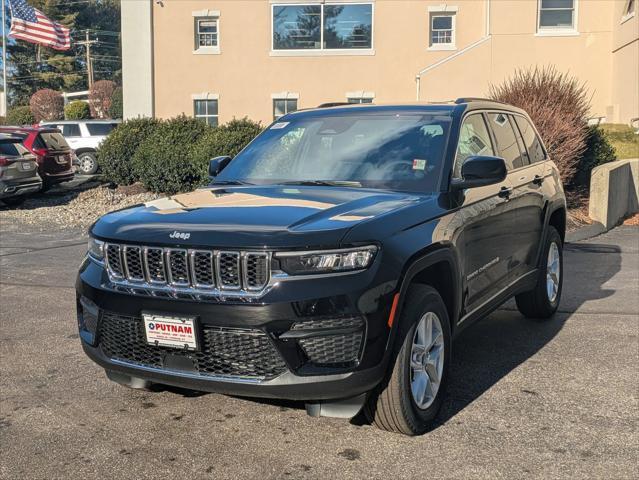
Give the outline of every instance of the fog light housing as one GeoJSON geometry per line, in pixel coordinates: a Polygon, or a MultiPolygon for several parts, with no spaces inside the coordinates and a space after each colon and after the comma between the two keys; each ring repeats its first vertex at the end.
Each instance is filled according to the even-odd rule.
{"type": "Polygon", "coordinates": [[[99,314],[100,311],[98,306],[86,297],[80,297],[77,307],[79,335],[87,343],[93,346],[96,344],[96,335],[98,326],[99,314]]]}

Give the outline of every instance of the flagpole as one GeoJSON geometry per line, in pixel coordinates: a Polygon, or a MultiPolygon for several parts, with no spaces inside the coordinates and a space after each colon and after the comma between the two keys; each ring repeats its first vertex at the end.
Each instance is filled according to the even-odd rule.
{"type": "Polygon", "coordinates": [[[7,68],[6,64],[7,60],[6,52],[7,44],[5,32],[5,0],[2,0],[2,52],[3,74],[3,94],[2,103],[4,115],[6,116],[7,112],[8,91],[7,86],[7,68]]]}

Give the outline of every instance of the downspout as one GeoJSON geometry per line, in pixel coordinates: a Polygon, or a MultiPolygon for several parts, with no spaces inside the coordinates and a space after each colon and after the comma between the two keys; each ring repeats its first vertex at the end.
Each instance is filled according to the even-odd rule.
{"type": "Polygon", "coordinates": [[[415,78],[416,82],[416,98],[419,102],[421,91],[421,78],[423,74],[451,60],[484,43],[491,38],[491,17],[490,13],[491,5],[491,0],[485,0],[485,11],[486,15],[485,24],[485,33],[482,38],[457,52],[437,62],[426,67],[418,72],[415,78]]]}

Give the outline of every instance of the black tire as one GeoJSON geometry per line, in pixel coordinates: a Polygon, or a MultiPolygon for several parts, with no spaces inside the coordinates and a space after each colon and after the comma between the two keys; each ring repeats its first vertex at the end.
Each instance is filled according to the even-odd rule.
{"type": "Polygon", "coordinates": [[[413,285],[408,290],[399,322],[397,335],[393,354],[394,362],[387,378],[378,389],[370,393],[364,412],[371,423],[384,430],[413,436],[425,433],[431,426],[440,408],[448,380],[451,349],[450,322],[446,308],[438,292],[433,287],[422,285],[413,285]],[[425,410],[418,407],[411,392],[411,349],[416,329],[420,319],[428,312],[433,312],[439,318],[443,333],[444,361],[440,385],[432,403],[425,410]]]}
{"type": "Polygon", "coordinates": [[[23,204],[26,199],[26,196],[22,195],[17,195],[19,196],[10,197],[2,199],[0,201],[1,202],[10,207],[15,207],[20,205],[23,204]]]}
{"type": "Polygon", "coordinates": [[[95,153],[89,152],[84,152],[78,155],[79,166],[78,167],[79,172],[84,175],[91,175],[96,173],[98,169],[98,165],[97,160],[95,153]]]}
{"type": "Polygon", "coordinates": [[[563,279],[563,247],[561,238],[557,230],[553,227],[549,225],[546,239],[542,253],[541,264],[536,285],[534,289],[516,296],[516,302],[518,309],[525,317],[542,320],[551,318],[558,308],[561,298],[563,279]],[[558,286],[555,298],[551,299],[548,293],[547,287],[548,258],[550,249],[553,244],[557,245],[559,256],[559,273],[558,286]]]}

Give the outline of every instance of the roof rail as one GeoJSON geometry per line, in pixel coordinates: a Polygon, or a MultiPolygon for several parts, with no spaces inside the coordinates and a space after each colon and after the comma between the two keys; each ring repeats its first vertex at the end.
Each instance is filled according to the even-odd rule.
{"type": "Polygon", "coordinates": [[[460,97],[462,98],[457,98],[454,103],[458,104],[471,102],[474,101],[479,101],[490,102],[494,103],[507,104],[504,102],[492,99],[479,97],[460,97]]]}
{"type": "Polygon", "coordinates": [[[328,103],[323,103],[318,106],[317,108],[328,108],[332,107],[341,106],[352,105],[351,103],[347,102],[326,102],[328,103]]]}

